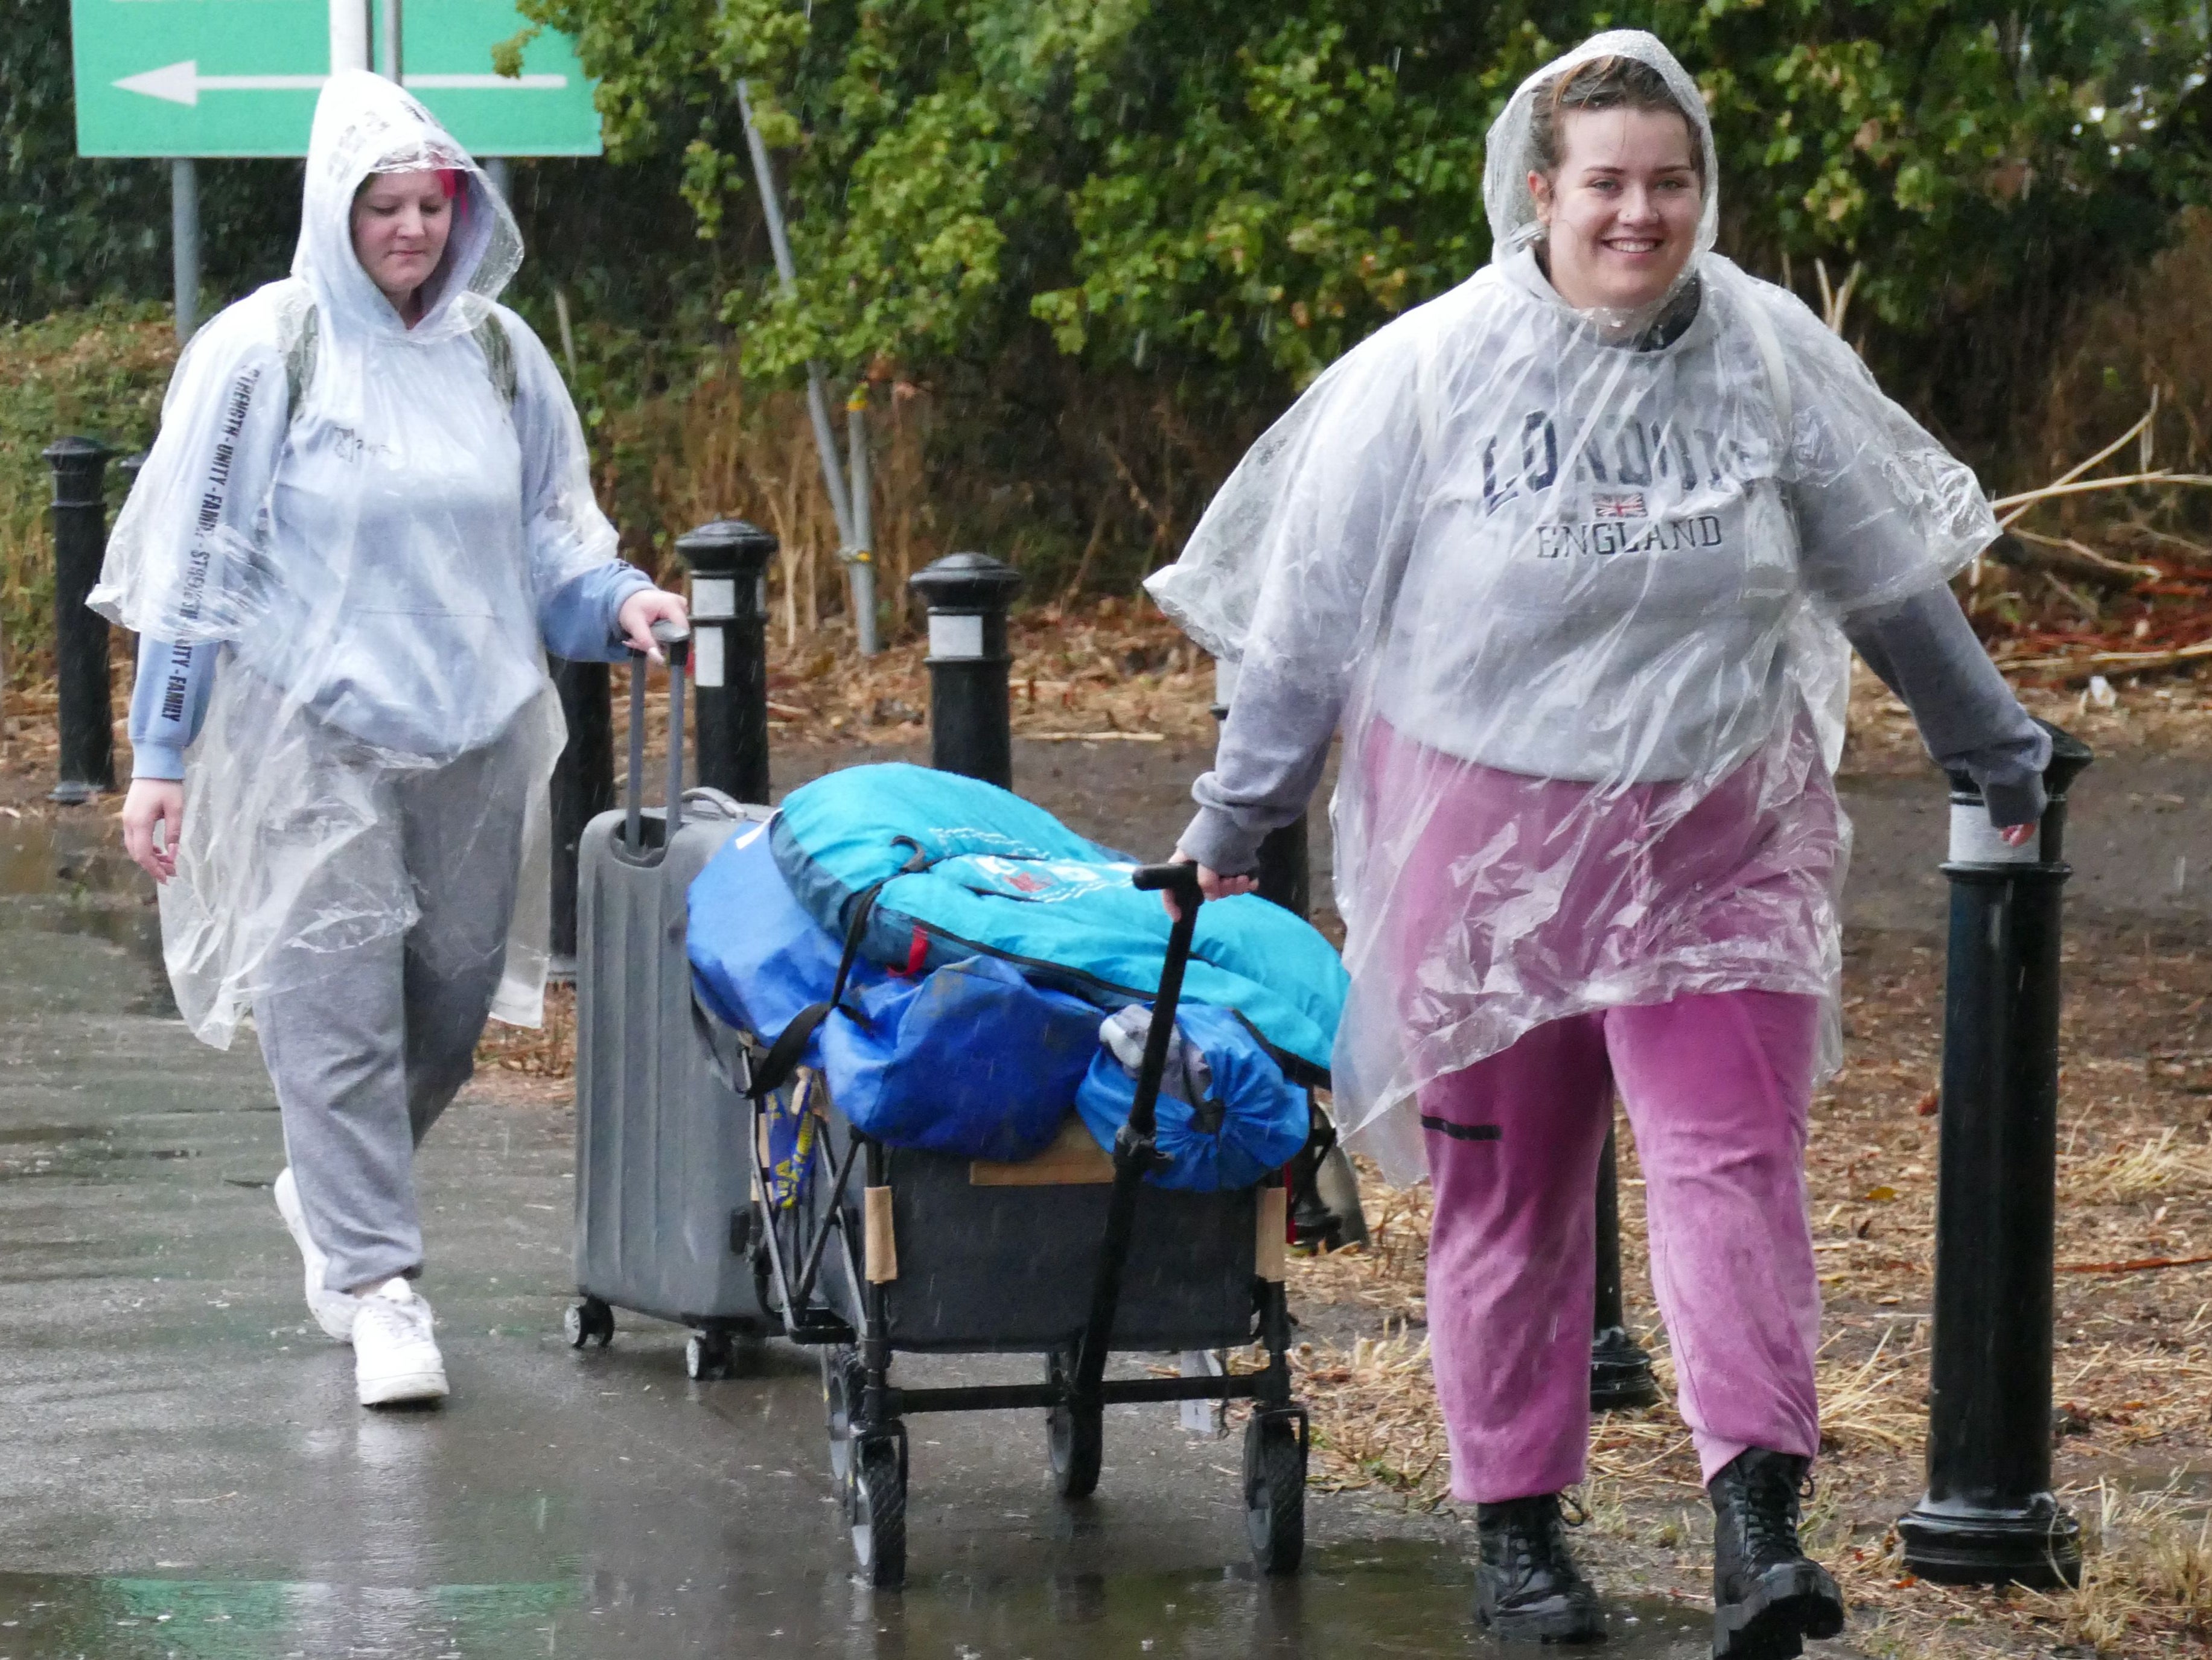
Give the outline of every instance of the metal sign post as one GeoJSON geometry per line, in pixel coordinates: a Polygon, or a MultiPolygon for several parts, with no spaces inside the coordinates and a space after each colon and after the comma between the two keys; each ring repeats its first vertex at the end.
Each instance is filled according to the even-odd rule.
{"type": "Polygon", "coordinates": [[[197,328],[201,249],[198,192],[196,163],[190,158],[176,158],[170,161],[173,219],[173,270],[175,331],[179,346],[188,342],[197,328]]]}
{"type": "MultiPolygon", "coordinates": [[[[876,650],[872,554],[856,525],[854,495],[848,491],[831,423],[825,378],[819,362],[808,363],[808,402],[821,470],[841,541],[840,558],[848,565],[860,655],[872,656],[876,650]]],[[[736,82],[737,99],[781,288],[787,295],[796,293],[795,267],[781,214],[770,158],[754,120],[746,82],[736,82]]],[[[851,417],[854,467],[865,469],[865,393],[858,414],[851,417]]]]}

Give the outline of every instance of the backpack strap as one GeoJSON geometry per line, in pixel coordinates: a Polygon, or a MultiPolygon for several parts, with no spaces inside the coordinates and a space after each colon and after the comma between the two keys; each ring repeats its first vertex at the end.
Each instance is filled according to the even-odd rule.
{"type": "Polygon", "coordinates": [[[483,354],[489,376],[502,403],[511,411],[515,402],[518,390],[518,372],[512,341],[495,312],[487,307],[482,318],[472,326],[471,334],[483,354]]]}
{"type": "Polygon", "coordinates": [[[1747,296],[1743,312],[1764,368],[1778,415],[1784,451],[1790,449],[1794,426],[1794,402],[1783,350],[1774,325],[1755,291],[1747,296]]]}
{"type": "MultiPolygon", "coordinates": [[[[805,1049],[818,1027],[830,1014],[842,1007],[842,997],[874,905],[888,877],[863,891],[856,902],[830,998],[805,1006],[775,1038],[757,1065],[752,1069],[747,1094],[757,1102],[781,1087],[796,1070],[805,1049]]],[[[846,1008],[846,1014],[866,1023],[858,1011],[846,1008]]]]}
{"type": "MultiPolygon", "coordinates": [[[[319,312],[310,296],[283,303],[280,311],[280,336],[289,403],[289,422],[296,422],[303,410],[306,394],[313,382],[319,354],[319,312]]],[[[484,358],[487,373],[502,404],[512,413],[518,395],[519,374],[512,340],[495,312],[488,306],[470,330],[484,358]]]]}
{"type": "Polygon", "coordinates": [[[318,354],[319,312],[310,295],[290,295],[280,307],[280,343],[284,363],[289,401],[288,425],[297,421],[303,409],[306,393],[313,380],[318,354]]]}

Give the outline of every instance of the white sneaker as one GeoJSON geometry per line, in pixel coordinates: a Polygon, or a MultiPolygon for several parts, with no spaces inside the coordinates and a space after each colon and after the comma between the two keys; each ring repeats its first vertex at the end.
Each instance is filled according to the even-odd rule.
{"type": "Polygon", "coordinates": [[[361,1299],[351,1293],[328,1288],[324,1283],[327,1258],[308,1233],[289,1166],[281,1171],[274,1184],[275,1203],[301,1253],[305,1267],[305,1294],[307,1306],[324,1332],[337,1342],[350,1342],[361,1299]]]}
{"type": "Polygon", "coordinates": [[[353,1330],[358,1399],[365,1407],[435,1400],[448,1396],[449,1390],[441,1357],[432,1334],[434,1321],[429,1304],[414,1293],[407,1279],[397,1276],[377,1289],[357,1298],[358,1310],[353,1330]]]}

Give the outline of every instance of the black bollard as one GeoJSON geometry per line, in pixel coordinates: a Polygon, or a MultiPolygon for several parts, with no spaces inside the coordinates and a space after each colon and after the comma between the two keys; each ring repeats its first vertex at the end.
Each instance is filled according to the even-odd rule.
{"type": "Polygon", "coordinates": [[[1258,847],[1255,875],[1259,895],[1305,918],[1311,914],[1310,818],[1303,813],[1296,821],[1267,833],[1258,847]]]}
{"type": "Polygon", "coordinates": [[[53,473],[52,523],[55,565],[55,645],[59,736],[58,779],[48,799],[64,804],[83,804],[115,788],[108,657],[109,625],[85,603],[99,576],[105,551],[104,472],[113,451],[94,439],[76,436],[61,439],[41,452],[53,473]]]}
{"type": "Polygon", "coordinates": [[[679,536],[675,547],[691,571],[691,666],[695,692],[698,783],[745,803],[767,803],[770,791],[763,585],[766,567],[781,546],[775,535],[742,520],[718,519],[679,536]]]}
{"type": "MultiPolygon", "coordinates": [[[[1311,913],[1310,815],[1301,815],[1298,819],[1265,835],[1258,849],[1254,873],[1258,894],[1306,919],[1311,913]]],[[[1225,659],[1215,663],[1215,700],[1210,711],[1218,725],[1226,720],[1237,680],[1237,663],[1225,659]]]]}
{"type": "Polygon", "coordinates": [[[908,579],[908,586],[921,595],[929,614],[931,766],[1012,788],[1012,766],[1006,612],[1023,578],[1012,566],[982,554],[957,553],[940,559],[908,579]]]}
{"type": "Polygon", "coordinates": [[[555,660],[550,669],[561,701],[568,736],[551,777],[552,875],[550,976],[558,981],[574,978],[577,952],[578,851],[580,836],[592,818],[617,807],[609,663],[555,660]]]}
{"type": "Polygon", "coordinates": [[[1659,1396],[1649,1356],[1626,1330],[1623,1293],[1619,1215],[1616,1136],[1608,1127],[1598,1173],[1595,1219],[1596,1275],[1589,1398],[1595,1410],[1627,1409],[1654,1404],[1659,1396]]]}
{"type": "Polygon", "coordinates": [[[2080,1526],[2051,1492],[2054,1245],[2061,913],[2066,793],[2093,754],[2072,736],[2048,726],[2054,748],[2045,778],[2051,804],[2034,841],[2008,848],[1989,823],[1982,797],[1969,778],[1952,775],[1950,858],[1943,866],[1951,896],[1942,1073],[1926,1493],[1898,1524],[1908,1569],[1934,1583],[2018,1583],[2039,1588],[2079,1583],[2080,1526]]]}

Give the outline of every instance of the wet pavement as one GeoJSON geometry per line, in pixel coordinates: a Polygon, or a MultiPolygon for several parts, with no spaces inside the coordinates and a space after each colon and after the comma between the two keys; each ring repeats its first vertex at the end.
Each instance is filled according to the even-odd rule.
{"type": "MultiPolygon", "coordinates": [[[[349,1354],[307,1323],[297,1261],[266,1189],[282,1159],[276,1108],[250,1041],[223,1055],[193,1042],[167,1004],[146,886],[106,844],[104,816],[0,823],[0,1660],[159,1657],[927,1656],[963,1660],[1057,1657],[1489,1653],[1468,1632],[1465,1531],[1451,1519],[1406,1515],[1350,1495],[1312,1495],[1307,1570],[1285,1583],[1255,1578],[1243,1541],[1235,1443],[1186,1437],[1169,1407],[1110,1413],[1100,1495],[1071,1506],[1049,1493],[1041,1414],[968,1415],[915,1423],[909,1586],[887,1596],[857,1585],[830,1483],[815,1362],[781,1342],[750,1353],[737,1378],[696,1384],[684,1377],[680,1330],[627,1318],[611,1349],[571,1352],[558,1335],[569,1275],[570,1123],[564,1109],[465,1098],[431,1138],[419,1166],[434,1261],[422,1287],[437,1308],[455,1396],[433,1410],[369,1414],[352,1402],[349,1354]]],[[[1615,1603],[1615,1656],[1699,1655],[1708,1629],[1698,1609],[1657,1600],[1615,1603]]],[[[901,1363],[911,1378],[1019,1376],[1020,1361],[901,1363]]]]}
{"type": "MultiPolygon", "coordinates": [[[[111,846],[105,815],[0,822],[0,1658],[777,1655],[1000,1657],[1491,1655],[1469,1631],[1466,1529],[1344,1494],[1312,1494],[1307,1569],[1288,1582],[1255,1578],[1243,1542],[1235,1443],[1187,1438],[1167,1407],[1112,1412],[1099,1496],[1069,1506],[1050,1493],[1037,1413],[916,1421],[908,1589],[877,1596],[855,1583],[829,1477],[815,1363],[780,1342],[750,1352],[737,1378],[696,1384],[683,1376],[681,1330],[627,1317],[613,1348],[574,1353],[558,1334],[569,1290],[570,1122],[565,1109],[466,1096],[430,1140],[419,1166],[434,1261],[422,1287],[437,1307],[455,1398],[435,1410],[371,1415],[351,1400],[349,1354],[307,1323],[296,1260],[266,1190],[282,1157],[275,1106],[250,1040],[223,1055],[193,1042],[167,1003],[148,886],[111,846]]],[[[2076,916],[2126,924],[2199,923],[2212,893],[2212,824],[2198,769],[2126,761],[2095,772],[2075,811],[2076,916]]],[[[1859,839],[1850,909],[1855,926],[1939,928],[1942,788],[1934,776],[1850,785],[1859,839]]],[[[1025,790],[1089,833],[1149,851],[1171,843],[1199,759],[1019,748],[1025,790]]],[[[1697,1607],[1656,1598],[1614,1602],[1613,1656],[1702,1656],[1709,1627],[1697,1607]]],[[[1021,1376],[1018,1362],[901,1362],[911,1379],[1021,1376]]],[[[795,757],[780,783],[816,770],[795,757]]]]}

